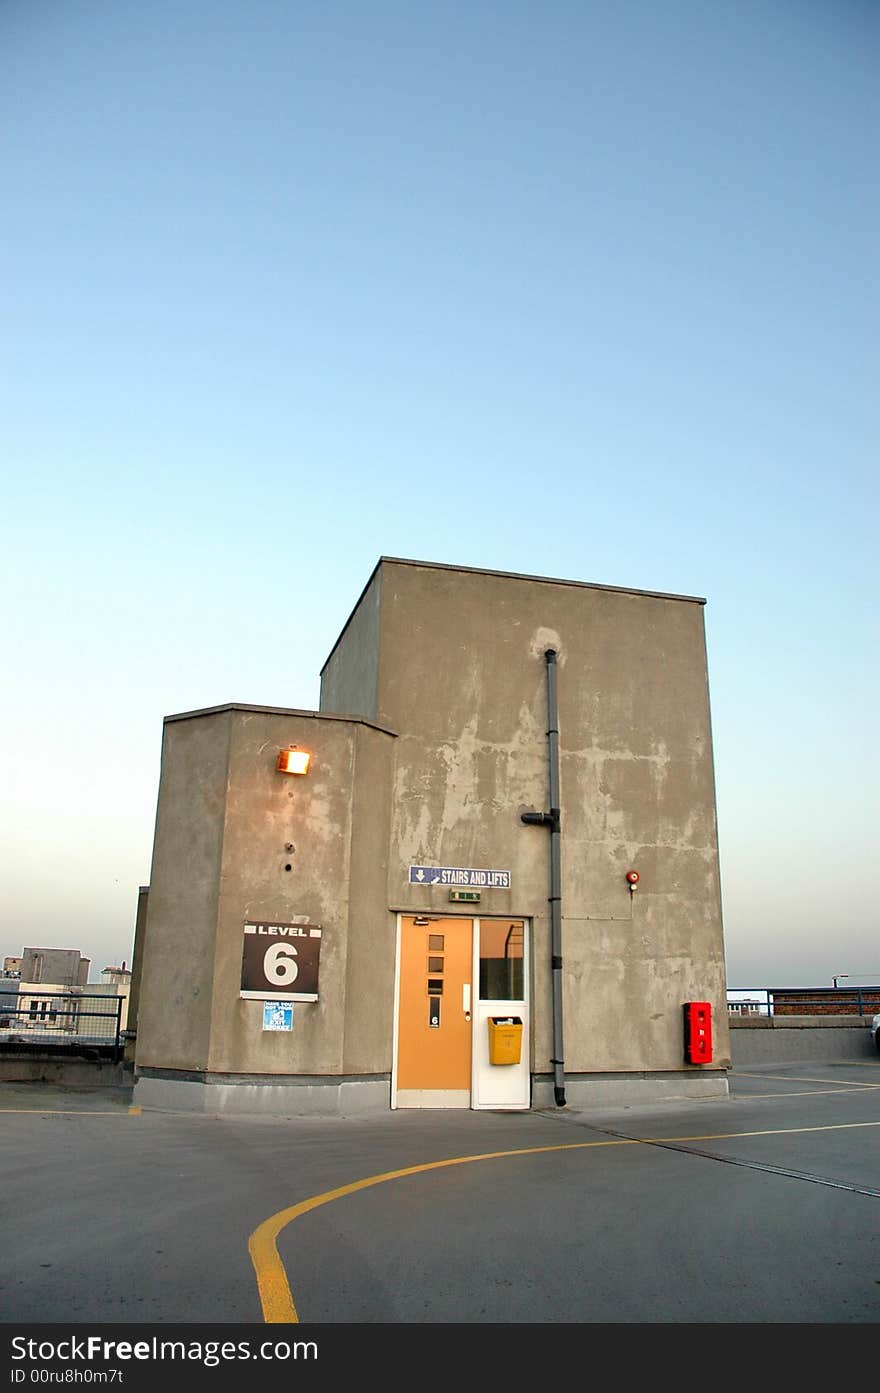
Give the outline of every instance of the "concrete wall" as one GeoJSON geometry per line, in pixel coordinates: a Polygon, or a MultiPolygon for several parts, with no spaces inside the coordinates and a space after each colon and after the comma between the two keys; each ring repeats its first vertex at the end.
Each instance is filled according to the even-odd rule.
{"type": "Polygon", "coordinates": [[[869,1020],[851,1016],[840,1016],[832,1020],[826,1016],[742,1019],[731,1021],[731,1049],[734,1068],[743,1069],[751,1064],[772,1065],[814,1060],[827,1062],[878,1057],[869,1028],[869,1020]]]}
{"type": "Polygon", "coordinates": [[[120,1061],[87,1059],[71,1054],[70,1058],[57,1054],[41,1054],[38,1050],[8,1054],[0,1050],[0,1083],[30,1083],[57,1084],[65,1087],[89,1089],[118,1088],[132,1088],[134,1080],[132,1069],[120,1061]]]}
{"type": "MultiPolygon", "coordinates": [[[[716,1022],[715,1059],[721,1067],[729,1057],[714,784],[702,602],[697,600],[383,559],[377,719],[400,731],[395,756],[387,903],[403,911],[449,911],[448,889],[408,885],[408,866],[412,863],[511,869],[511,889],[484,891],[479,913],[532,917],[534,924],[534,1069],[549,1069],[552,1044],[548,894],[548,838],[544,829],[522,826],[520,811],[545,809],[548,798],[546,648],[558,653],[564,942],[565,1071],[669,1070],[682,1068],[682,1003],[709,999],[716,1022]],[[639,890],[631,897],[624,877],[630,866],[641,871],[639,890]]],[[[332,658],[343,669],[349,644],[357,648],[365,629],[352,622],[332,658]]],[[[322,707],[330,706],[333,690],[322,685],[322,707]]]]}
{"type": "MultiPolygon", "coordinates": [[[[755,1022],[731,1022],[732,1069],[746,1071],[751,1067],[809,1063],[815,1059],[817,1064],[840,1063],[857,1060],[877,1060],[877,1055],[866,1021],[836,1022],[802,1020],[768,1029],[755,1027],[755,1022]]],[[[58,1059],[58,1055],[40,1056],[38,1050],[27,1055],[5,1055],[0,1049],[0,1082],[53,1082],[81,1087],[130,1087],[134,1078],[129,1067],[106,1060],[58,1059]]],[[[202,1102],[202,1110],[212,1110],[218,1100],[210,1096],[202,1102]]],[[[191,1102],[184,1096],[182,1107],[191,1111],[191,1102]]],[[[656,1094],[651,1094],[646,1100],[656,1100],[656,1094]]],[[[292,1097],[288,1090],[287,1105],[292,1097]]]]}
{"type": "Polygon", "coordinates": [[[228,707],[185,718],[168,718],[164,725],[158,801],[137,1010],[136,1060],[139,1065],[198,1070],[208,1068],[216,936],[232,716],[228,707]]]}
{"type": "Polygon", "coordinates": [[[387,1073],[390,1063],[390,995],[393,982],[393,919],[384,903],[392,734],[361,722],[273,708],[234,706],[167,719],[141,974],[135,1059],[137,1068],[217,1074],[284,1075],[340,1075],[348,1069],[387,1073]],[[304,921],[322,928],[318,1001],[295,1003],[292,1033],[262,1030],[262,1001],[240,998],[244,921],[287,923],[304,921]],[[290,744],[313,753],[310,773],[301,779],[276,772],[277,752],[290,744]],[[354,970],[356,986],[348,1000],[347,990],[354,970]]]}
{"type": "Polygon", "coordinates": [[[79,951],[74,949],[25,947],[22,955],[21,976],[22,980],[38,984],[58,984],[63,987],[85,985],[88,981],[90,959],[82,957],[79,951]]]}
{"type": "Polygon", "coordinates": [[[374,720],[376,716],[380,652],[381,571],[378,567],[372,575],[321,672],[320,710],[341,714],[358,715],[374,720]]]}
{"type": "MultiPolygon", "coordinates": [[[[345,985],[345,1029],[343,1071],[354,1074],[390,1070],[392,1053],[396,917],[389,909],[386,897],[388,866],[394,752],[398,741],[363,724],[355,729],[350,853],[350,894],[347,910],[347,951],[345,985]]],[[[388,1106],[387,1090],[382,1099],[388,1106]]]]}
{"type": "Polygon", "coordinates": [[[146,923],[149,895],[149,886],[139,886],[136,906],[132,970],[129,992],[125,1054],[126,1060],[133,1063],[143,961],[143,952],[146,939],[146,923]]]}

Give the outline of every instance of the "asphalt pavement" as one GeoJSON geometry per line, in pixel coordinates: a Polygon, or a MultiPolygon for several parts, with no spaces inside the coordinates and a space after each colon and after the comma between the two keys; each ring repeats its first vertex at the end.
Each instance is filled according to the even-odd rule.
{"type": "Polygon", "coordinates": [[[393,1111],[378,1118],[216,1117],[134,1109],[130,1089],[0,1084],[4,1171],[0,1295],[5,1331],[50,1325],[191,1328],[318,1330],[332,1340],[332,1327],[564,1327],[772,1325],[868,1327],[880,1320],[880,1058],[753,1068],[732,1073],[730,1099],[532,1112],[393,1111]]]}

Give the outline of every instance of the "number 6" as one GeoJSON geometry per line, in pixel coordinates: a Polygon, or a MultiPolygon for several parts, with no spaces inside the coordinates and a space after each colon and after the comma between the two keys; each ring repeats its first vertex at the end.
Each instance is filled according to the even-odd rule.
{"type": "Polygon", "coordinates": [[[264,955],[263,968],[266,979],[273,984],[278,986],[291,985],[295,980],[298,974],[298,964],[293,960],[296,956],[296,950],[293,945],[278,943],[269,947],[264,955]]]}

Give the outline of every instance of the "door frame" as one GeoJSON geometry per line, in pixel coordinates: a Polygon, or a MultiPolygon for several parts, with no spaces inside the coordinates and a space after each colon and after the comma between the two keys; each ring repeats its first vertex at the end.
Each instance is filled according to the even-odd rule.
{"type": "Polygon", "coordinates": [[[478,1032],[483,1033],[489,1015],[505,1008],[501,1001],[493,1011],[493,1003],[479,1001],[479,958],[480,928],[483,921],[516,920],[522,922],[524,947],[523,986],[524,1000],[521,1004],[524,1013],[523,1030],[523,1063],[526,1074],[525,1098],[530,1099],[531,975],[531,953],[532,921],[528,916],[495,914],[485,915],[446,911],[410,909],[396,912],[396,939],[395,943],[390,1104],[392,1110],[398,1110],[398,1066],[401,977],[401,962],[404,920],[425,917],[441,925],[444,920],[471,920],[471,1065],[468,1103],[462,1106],[450,1105],[455,1110],[474,1110],[508,1107],[529,1109],[530,1102],[476,1101],[486,1094],[485,1086],[481,1087],[478,1077],[483,1052],[478,1040],[478,1032]]]}

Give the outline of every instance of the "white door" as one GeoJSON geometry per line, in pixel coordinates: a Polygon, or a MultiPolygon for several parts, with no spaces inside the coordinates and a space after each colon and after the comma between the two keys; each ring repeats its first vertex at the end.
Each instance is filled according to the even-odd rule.
{"type": "Polygon", "coordinates": [[[473,977],[474,991],[471,1105],[473,1109],[528,1109],[530,1105],[530,1047],[528,985],[528,924],[522,920],[500,919],[475,920],[473,977]],[[493,1062],[493,1044],[495,1056],[504,1062],[493,1062]]]}

